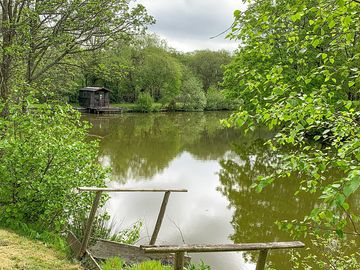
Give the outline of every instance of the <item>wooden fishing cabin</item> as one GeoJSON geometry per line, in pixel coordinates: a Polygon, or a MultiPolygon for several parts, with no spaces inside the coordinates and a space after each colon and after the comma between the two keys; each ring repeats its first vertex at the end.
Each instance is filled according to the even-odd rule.
{"type": "Polygon", "coordinates": [[[116,113],[120,110],[118,108],[114,108],[110,107],[110,100],[109,95],[111,91],[108,89],[104,87],[86,87],[79,90],[79,99],[78,97],[79,104],[85,112],[94,113],[116,113]]]}

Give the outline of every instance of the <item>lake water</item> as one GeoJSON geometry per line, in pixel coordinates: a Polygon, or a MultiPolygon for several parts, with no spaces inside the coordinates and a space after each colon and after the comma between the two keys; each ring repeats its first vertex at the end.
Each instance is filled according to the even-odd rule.
{"type": "MultiPolygon", "coordinates": [[[[297,218],[309,213],[315,202],[313,198],[306,196],[300,199],[293,196],[297,188],[296,179],[290,179],[274,184],[259,194],[249,188],[254,178],[271,170],[271,165],[279,160],[264,146],[264,142],[272,136],[266,131],[259,130],[249,135],[245,135],[239,130],[221,128],[220,120],[229,116],[229,112],[199,112],[197,113],[168,113],[108,115],[104,116],[88,115],[83,116],[93,124],[91,134],[101,138],[100,149],[100,160],[103,165],[113,169],[108,185],[112,187],[152,188],[187,188],[189,193],[172,193],[169,202],[161,230],[159,234],[157,244],[209,244],[284,241],[291,240],[287,233],[278,230],[274,222],[280,220],[297,218]]],[[[140,219],[143,223],[140,243],[147,243],[150,239],[160,206],[163,194],[136,194],[119,193],[111,195],[107,208],[118,228],[126,228],[140,219]]],[[[203,253],[201,254],[190,254],[194,262],[203,261],[218,270],[254,270],[257,253],[203,253]]],[[[268,260],[278,269],[290,269],[287,255],[280,251],[271,251],[268,260]]]]}

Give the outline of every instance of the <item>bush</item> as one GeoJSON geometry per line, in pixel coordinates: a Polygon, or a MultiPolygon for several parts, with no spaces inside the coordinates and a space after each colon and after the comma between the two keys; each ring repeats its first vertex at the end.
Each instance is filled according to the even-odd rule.
{"type": "Polygon", "coordinates": [[[184,79],[181,89],[181,96],[180,98],[183,103],[183,108],[188,111],[203,111],[206,105],[206,98],[204,93],[203,90],[202,84],[200,80],[192,75],[189,76],[184,79]]]}
{"type": "Polygon", "coordinates": [[[138,98],[136,102],[136,108],[138,111],[145,112],[151,112],[153,106],[154,100],[151,95],[147,92],[142,92],[144,93],[140,93],[138,98]]]}
{"type": "Polygon", "coordinates": [[[1,119],[0,164],[0,223],[4,225],[18,223],[34,224],[39,228],[58,231],[65,229],[70,220],[74,220],[74,216],[85,216],[85,212],[91,207],[92,195],[88,193],[74,194],[74,188],[81,186],[104,186],[105,172],[97,161],[97,141],[88,141],[87,132],[89,125],[80,120],[80,114],[68,106],[61,106],[57,105],[52,107],[44,106],[32,110],[28,113],[22,113],[21,109],[11,107],[11,113],[7,119],[1,119]]]}
{"type": "MultiPolygon", "coordinates": [[[[101,266],[103,270],[170,270],[174,268],[169,266],[164,266],[158,261],[147,261],[137,264],[131,265],[127,265],[124,261],[117,257],[107,259],[105,262],[103,262],[101,266]]],[[[191,264],[186,268],[184,269],[191,270],[211,270],[211,267],[202,262],[198,265],[195,265],[191,264]]]]}
{"type": "Polygon", "coordinates": [[[291,251],[293,267],[292,269],[302,269],[306,270],[315,269],[323,269],[346,270],[355,270],[360,269],[360,261],[359,263],[360,253],[358,250],[358,244],[355,239],[344,239],[340,238],[336,235],[327,235],[327,236],[315,234],[310,234],[312,238],[311,242],[306,249],[305,252],[300,253],[295,250],[291,251]],[[318,250],[315,255],[313,250],[318,250]]]}
{"type": "Polygon", "coordinates": [[[232,102],[226,98],[222,91],[219,90],[214,87],[210,87],[208,90],[206,97],[207,101],[206,110],[223,110],[234,109],[238,106],[236,102],[232,102]]]}

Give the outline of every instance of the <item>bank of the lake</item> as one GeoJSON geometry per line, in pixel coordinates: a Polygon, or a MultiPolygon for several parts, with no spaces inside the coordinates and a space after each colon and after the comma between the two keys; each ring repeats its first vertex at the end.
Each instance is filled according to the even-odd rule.
{"type": "Polygon", "coordinates": [[[0,269],[3,270],[26,269],[32,269],[51,270],[55,269],[62,270],[81,270],[83,269],[80,264],[74,261],[70,261],[67,253],[57,250],[42,242],[36,240],[32,240],[27,237],[18,234],[11,230],[0,229],[0,269]]]}

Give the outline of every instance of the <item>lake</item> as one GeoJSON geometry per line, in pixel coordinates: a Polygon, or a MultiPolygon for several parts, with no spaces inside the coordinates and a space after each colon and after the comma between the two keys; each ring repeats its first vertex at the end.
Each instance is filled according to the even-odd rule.
{"type": "MultiPolygon", "coordinates": [[[[172,193],[169,202],[161,230],[159,234],[157,244],[211,244],[280,241],[292,240],[286,232],[280,231],[274,223],[278,220],[289,220],[303,216],[311,210],[315,202],[310,196],[294,197],[294,193],[297,189],[297,179],[290,178],[272,185],[259,194],[250,189],[253,179],[272,170],[271,165],[280,161],[263,143],[272,136],[268,131],[258,130],[246,136],[241,130],[221,128],[220,120],[229,116],[230,112],[195,112],[186,113],[125,114],[119,115],[83,115],[92,125],[91,134],[100,138],[100,160],[103,165],[112,169],[108,185],[112,187],[153,188],[187,188],[189,193],[172,193]]],[[[163,194],[137,194],[113,193],[106,207],[118,229],[129,227],[139,219],[143,222],[140,243],[147,243],[150,239],[160,206],[163,194]]],[[[203,261],[215,270],[228,270],[255,269],[255,265],[257,253],[205,253],[191,255],[193,262],[203,261]]],[[[289,269],[288,256],[280,251],[271,251],[268,260],[278,269],[289,269]]]]}

